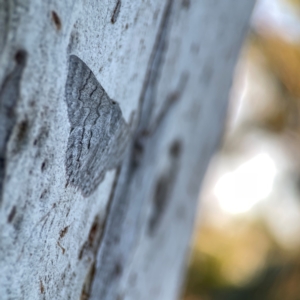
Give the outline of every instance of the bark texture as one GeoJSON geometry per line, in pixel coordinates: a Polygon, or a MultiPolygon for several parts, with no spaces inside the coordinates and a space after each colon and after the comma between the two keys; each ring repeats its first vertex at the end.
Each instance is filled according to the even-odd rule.
{"type": "Polygon", "coordinates": [[[246,31],[254,1],[172,0],[132,1],[128,0],[76,1],[0,0],[0,260],[0,299],[144,299],[175,299],[179,296],[190,236],[192,232],[200,184],[212,154],[218,145],[222,131],[235,62],[246,31]],[[106,104],[94,114],[93,102],[87,104],[82,99],[93,99],[93,92],[87,93],[84,84],[71,95],[80,95],[79,103],[80,119],[66,95],[71,56],[76,56],[87,66],[94,77],[90,87],[98,86],[101,95],[105,94],[106,104]],[[99,163],[102,177],[87,194],[82,183],[70,184],[69,180],[73,175],[68,170],[68,146],[73,147],[72,154],[77,158],[71,161],[84,180],[90,182],[89,168],[83,168],[89,149],[94,149],[88,160],[96,178],[99,163]],[[93,160],[99,153],[92,131],[107,139],[103,148],[107,159],[93,160]],[[114,118],[130,128],[119,132],[114,118]],[[86,130],[75,129],[74,124],[83,124],[86,130]],[[96,123],[100,115],[105,116],[103,123],[96,123]],[[118,132],[118,139],[110,140],[114,132],[118,132]],[[112,108],[116,100],[120,109],[112,108]],[[81,139],[72,139],[75,134],[81,139]]]}

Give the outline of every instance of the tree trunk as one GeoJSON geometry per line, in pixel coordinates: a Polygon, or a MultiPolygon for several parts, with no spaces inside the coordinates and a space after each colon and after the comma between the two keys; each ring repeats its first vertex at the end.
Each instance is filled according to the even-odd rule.
{"type": "Polygon", "coordinates": [[[106,0],[102,1],[76,1],[0,0],[0,233],[0,299],[164,299],[176,299],[179,295],[185,267],[185,261],[197,206],[198,190],[210,158],[218,145],[222,132],[234,67],[247,27],[254,1],[173,0],[155,1],[106,0]]]}

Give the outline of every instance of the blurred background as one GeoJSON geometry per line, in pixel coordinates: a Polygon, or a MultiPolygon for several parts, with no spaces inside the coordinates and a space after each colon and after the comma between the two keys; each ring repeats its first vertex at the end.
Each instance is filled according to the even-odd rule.
{"type": "Polygon", "coordinates": [[[182,300],[237,300],[241,299],[292,300],[300,299],[300,0],[259,0],[252,16],[251,27],[243,48],[237,65],[230,98],[228,117],[221,147],[211,163],[201,190],[198,221],[191,247],[192,248],[182,300]]]}

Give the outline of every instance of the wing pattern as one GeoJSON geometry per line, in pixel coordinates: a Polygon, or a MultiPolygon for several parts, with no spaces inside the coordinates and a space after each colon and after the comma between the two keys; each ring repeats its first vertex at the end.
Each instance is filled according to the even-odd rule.
{"type": "Polygon", "coordinates": [[[71,127],[67,148],[66,157],[66,166],[67,182],[81,190],[82,194],[86,197],[90,195],[103,180],[107,170],[117,167],[121,161],[128,141],[129,133],[129,127],[125,121],[118,103],[109,98],[107,94],[92,72],[83,61],[74,55],[70,55],[69,69],[66,86],[66,100],[68,108],[68,115],[71,127]]]}

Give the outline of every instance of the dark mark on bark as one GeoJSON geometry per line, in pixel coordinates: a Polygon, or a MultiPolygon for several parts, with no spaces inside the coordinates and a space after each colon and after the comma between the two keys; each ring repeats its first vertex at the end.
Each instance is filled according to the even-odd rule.
{"type": "Polygon", "coordinates": [[[92,226],[89,233],[88,240],[91,246],[94,242],[97,235],[99,228],[100,230],[99,226],[100,228],[99,220],[98,216],[96,216],[92,226]]]}
{"type": "Polygon", "coordinates": [[[35,107],[36,103],[35,104],[35,100],[33,100],[29,102],[29,106],[31,107],[35,107]]]}
{"type": "Polygon", "coordinates": [[[138,134],[134,140],[133,149],[133,153],[132,158],[133,156],[132,162],[132,166],[133,168],[137,168],[143,156],[145,147],[145,144],[147,140],[148,134],[148,132],[141,132],[139,135],[138,134]]]}
{"type": "Polygon", "coordinates": [[[16,206],[14,205],[11,210],[8,216],[7,221],[9,223],[11,223],[13,219],[16,214],[16,206]]]}
{"type": "Polygon", "coordinates": [[[117,20],[118,16],[120,12],[121,4],[121,0],[117,0],[116,6],[115,6],[112,17],[111,18],[111,23],[114,24],[117,20]]]}
{"type": "Polygon", "coordinates": [[[21,140],[22,142],[27,134],[28,128],[29,127],[28,120],[24,119],[26,120],[21,121],[19,125],[18,126],[17,140],[21,142],[21,140]]]}
{"type": "Polygon", "coordinates": [[[190,0],[182,0],[182,7],[186,8],[184,9],[189,9],[190,7],[190,0]]]}
{"type": "Polygon", "coordinates": [[[67,218],[70,212],[71,208],[68,208],[68,210],[66,214],[66,218],[67,218]]]}
{"type": "Polygon", "coordinates": [[[27,52],[25,50],[21,49],[22,50],[17,51],[15,55],[15,62],[20,66],[24,67],[26,63],[27,56],[27,52]]]}
{"type": "Polygon", "coordinates": [[[46,189],[44,189],[40,196],[40,199],[44,199],[46,195],[48,192],[48,190],[46,189]]]}
{"type": "Polygon", "coordinates": [[[176,180],[180,161],[179,162],[182,151],[182,145],[179,140],[175,140],[171,145],[169,149],[169,166],[161,176],[156,184],[155,189],[153,200],[153,209],[148,224],[148,235],[152,237],[155,233],[160,223],[165,211],[175,185],[176,180]]]}
{"type": "Polygon", "coordinates": [[[66,226],[65,228],[60,231],[60,239],[64,237],[68,231],[69,227],[70,226],[66,226]]]}
{"type": "Polygon", "coordinates": [[[60,19],[58,15],[55,11],[52,11],[51,14],[52,19],[55,25],[57,30],[60,30],[62,26],[61,20],[60,19]]]}
{"type": "MultiPolygon", "coordinates": [[[[96,215],[92,225],[89,233],[88,238],[82,246],[79,252],[78,259],[81,260],[85,255],[89,253],[92,254],[93,260],[95,260],[97,250],[101,241],[102,236],[103,232],[103,224],[100,220],[98,215],[96,215]]],[[[87,256],[91,257],[91,254],[87,256]]]]}
{"type": "Polygon", "coordinates": [[[28,138],[29,126],[29,122],[27,119],[23,119],[16,127],[16,134],[13,145],[12,152],[14,154],[16,154],[22,150],[22,148],[26,145],[28,138]]]}
{"type": "Polygon", "coordinates": [[[80,300],[88,300],[90,297],[90,291],[94,276],[95,272],[95,263],[96,262],[92,263],[86,276],[82,289],[80,300]]]}
{"type": "Polygon", "coordinates": [[[101,238],[103,229],[103,226],[100,221],[98,216],[96,215],[90,230],[87,241],[83,244],[79,252],[78,259],[81,260],[85,254],[86,253],[92,253],[95,261],[95,258],[99,243],[101,242],[101,238]]]}
{"type": "Polygon", "coordinates": [[[180,155],[182,151],[182,146],[180,141],[179,140],[175,140],[172,144],[169,150],[171,156],[175,158],[178,158],[180,155]]]}
{"type": "Polygon", "coordinates": [[[123,269],[122,264],[120,262],[116,262],[113,269],[112,276],[113,277],[120,277],[122,275],[123,269]]]}
{"type": "Polygon", "coordinates": [[[83,257],[83,255],[85,251],[88,247],[88,243],[86,242],[81,246],[78,256],[78,260],[81,260],[83,257]]]}
{"type": "Polygon", "coordinates": [[[65,248],[58,242],[57,241],[57,245],[61,248],[63,256],[65,253],[65,248]]]}
{"type": "Polygon", "coordinates": [[[162,216],[166,206],[169,194],[170,186],[170,180],[167,175],[163,175],[158,181],[156,185],[154,197],[153,202],[153,210],[152,215],[149,220],[148,227],[148,233],[151,237],[152,236],[154,232],[155,232],[161,217],[162,216]]]}
{"type": "Polygon", "coordinates": [[[43,294],[45,293],[45,290],[42,280],[40,280],[40,293],[43,294]]]}
{"type": "Polygon", "coordinates": [[[47,166],[48,162],[48,161],[46,158],[41,165],[41,171],[44,172],[47,166]]]}

